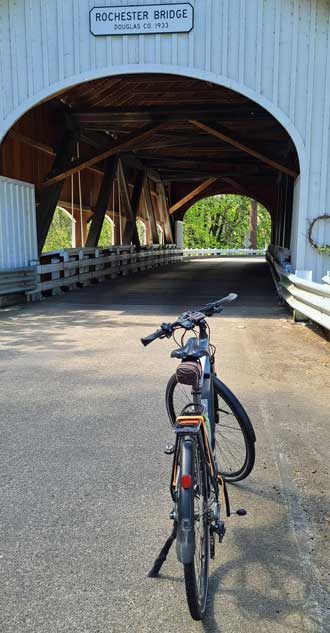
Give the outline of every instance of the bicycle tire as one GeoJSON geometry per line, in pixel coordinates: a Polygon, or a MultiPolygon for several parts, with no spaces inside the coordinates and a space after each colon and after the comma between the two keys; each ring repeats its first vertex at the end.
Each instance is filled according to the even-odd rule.
{"type": "MultiPolygon", "coordinates": [[[[207,509],[207,478],[205,466],[199,453],[199,449],[194,442],[191,474],[185,469],[185,474],[191,475],[194,484],[188,489],[179,488],[178,503],[178,525],[180,525],[181,505],[185,504],[192,509],[191,520],[194,532],[194,552],[193,561],[188,563],[183,563],[186,595],[188,605],[191,616],[195,620],[201,620],[205,614],[206,608],[208,589],[208,579],[210,548],[210,532],[207,509]]],[[[185,444],[183,440],[181,447],[180,464],[186,464],[184,453],[185,449],[185,444]]]]}
{"type": "MultiPolygon", "coordinates": [[[[215,454],[221,476],[228,482],[236,482],[245,479],[251,472],[254,466],[255,460],[255,433],[251,422],[245,410],[237,398],[226,385],[215,376],[213,376],[213,381],[215,397],[215,409],[219,409],[223,416],[214,427],[216,431],[215,435],[224,433],[223,417],[230,415],[234,425],[231,430],[227,429],[227,439],[222,437],[223,448],[219,449],[219,444],[216,440],[215,454]],[[230,446],[231,442],[239,441],[241,455],[237,458],[238,464],[230,466],[230,454],[233,450],[230,446]],[[229,437],[230,433],[236,435],[234,440],[229,437]],[[237,436],[237,431],[240,431],[240,437],[237,436]],[[230,411],[224,410],[226,405],[230,411]],[[219,406],[219,399],[223,406],[219,406]],[[226,461],[230,467],[226,467],[226,461]]],[[[169,380],[167,385],[165,398],[167,411],[171,424],[175,425],[176,417],[181,414],[181,410],[176,410],[175,401],[175,390],[178,384],[176,374],[173,374],[169,380]]],[[[191,399],[190,394],[187,387],[180,384],[182,404],[187,404],[191,399]],[[187,401],[182,402],[185,396],[187,401]]],[[[215,411],[215,416],[217,420],[219,411],[215,411]]]]}

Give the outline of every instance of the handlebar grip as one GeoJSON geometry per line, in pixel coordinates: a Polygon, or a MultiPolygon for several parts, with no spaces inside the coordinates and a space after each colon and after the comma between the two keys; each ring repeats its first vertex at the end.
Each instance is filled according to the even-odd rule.
{"type": "Polygon", "coordinates": [[[239,296],[235,293],[231,293],[226,297],[226,301],[229,302],[235,301],[238,297],[239,296]]]}
{"type": "Polygon", "coordinates": [[[143,338],[141,338],[141,341],[144,346],[146,346],[148,345],[158,338],[165,335],[162,329],[159,329],[153,333],[143,338]]]}

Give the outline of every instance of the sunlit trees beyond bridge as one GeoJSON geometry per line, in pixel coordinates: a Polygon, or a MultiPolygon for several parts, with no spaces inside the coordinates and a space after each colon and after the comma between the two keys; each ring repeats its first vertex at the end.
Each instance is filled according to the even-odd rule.
{"type": "Polygon", "coordinates": [[[263,248],[270,243],[271,235],[271,218],[269,213],[262,205],[247,197],[236,195],[216,195],[197,202],[187,212],[184,219],[184,248],[241,248],[245,247],[258,248],[263,248]]]}

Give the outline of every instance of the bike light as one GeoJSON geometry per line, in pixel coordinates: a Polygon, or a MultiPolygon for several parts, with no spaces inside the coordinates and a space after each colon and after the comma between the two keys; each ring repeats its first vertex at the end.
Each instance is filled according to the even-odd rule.
{"type": "Polygon", "coordinates": [[[190,475],[182,475],[181,478],[181,484],[184,489],[188,489],[192,487],[192,476],[190,475]]]}

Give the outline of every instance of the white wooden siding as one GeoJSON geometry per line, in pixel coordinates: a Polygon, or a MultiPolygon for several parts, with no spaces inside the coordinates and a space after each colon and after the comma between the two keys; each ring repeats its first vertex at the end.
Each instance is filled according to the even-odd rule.
{"type": "MultiPolygon", "coordinates": [[[[328,0],[190,0],[195,10],[195,27],[189,34],[95,37],[89,33],[89,10],[94,6],[115,6],[133,3],[123,0],[0,0],[0,139],[17,119],[30,107],[57,91],[86,80],[113,74],[139,72],[160,72],[181,74],[215,82],[241,92],[268,109],[286,128],[296,145],[300,160],[301,181],[295,192],[295,219],[293,250],[298,268],[312,268],[318,280],[329,267],[329,260],[311,250],[306,239],[307,220],[330,210],[330,145],[329,141],[330,83],[330,4],[328,0]]],[[[325,242],[325,225],[319,224],[318,239],[325,242]]],[[[136,0],[136,4],[147,4],[147,0],[136,0]]]]}
{"type": "Polygon", "coordinates": [[[35,196],[33,185],[6,178],[0,177],[0,270],[3,269],[21,267],[29,265],[31,261],[37,259],[38,254],[37,243],[35,196]]]}

